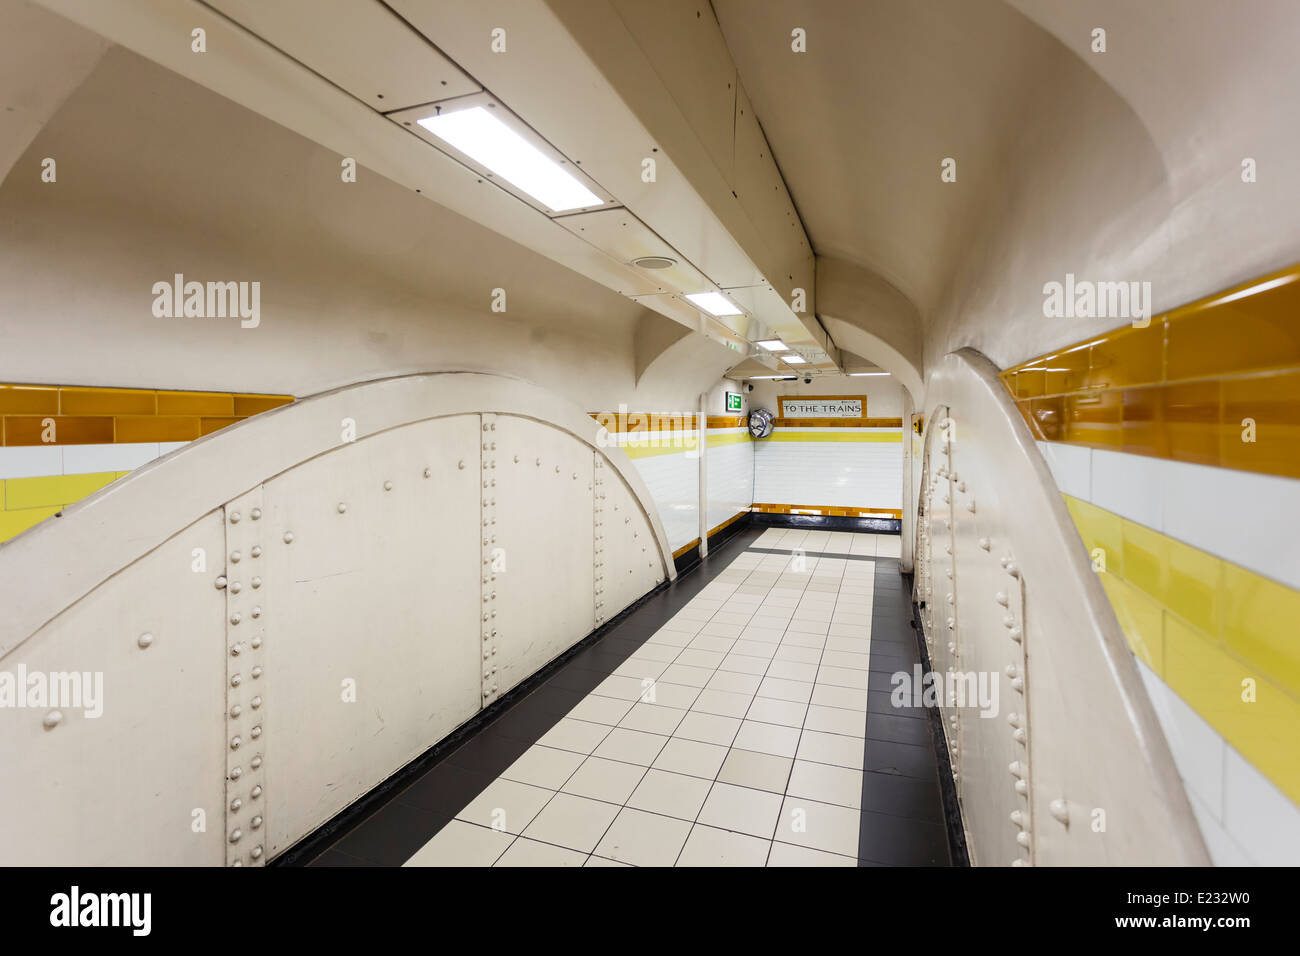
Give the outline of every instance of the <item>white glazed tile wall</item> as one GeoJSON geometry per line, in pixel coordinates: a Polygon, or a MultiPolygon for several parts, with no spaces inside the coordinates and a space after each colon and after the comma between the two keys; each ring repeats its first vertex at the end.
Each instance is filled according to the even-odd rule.
{"type": "MultiPolygon", "coordinates": [[[[754,444],[751,440],[707,448],[707,528],[711,530],[741,512],[748,510],[755,500],[754,495],[754,444]]],[[[710,435],[744,434],[745,429],[715,429],[710,431],[710,435]]]]}
{"type": "Polygon", "coordinates": [[[754,501],[764,503],[790,504],[900,509],[902,493],[902,444],[897,442],[803,442],[758,441],[754,443],[755,477],[754,501]]]}

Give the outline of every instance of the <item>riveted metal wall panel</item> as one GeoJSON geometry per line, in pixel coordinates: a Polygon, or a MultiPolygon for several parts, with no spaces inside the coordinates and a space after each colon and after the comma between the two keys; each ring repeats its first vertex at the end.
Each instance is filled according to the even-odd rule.
{"type": "Polygon", "coordinates": [[[266,648],[267,609],[270,591],[262,574],[268,525],[262,507],[263,489],[261,485],[225,506],[226,682],[226,797],[225,802],[226,862],[228,866],[257,866],[266,864],[266,814],[269,801],[266,792],[267,699],[266,648]]]}
{"type": "Polygon", "coordinates": [[[615,616],[665,579],[667,573],[655,543],[653,532],[643,510],[626,484],[599,450],[594,454],[595,559],[594,563],[596,598],[596,626],[615,616]]]}
{"type": "Polygon", "coordinates": [[[963,787],[980,796],[963,805],[965,824],[976,836],[972,862],[984,865],[1023,865],[1032,862],[1030,814],[1030,782],[1023,686],[1011,676],[1023,673],[1023,610],[1020,599],[1020,581],[998,516],[1007,505],[998,493],[997,461],[986,455],[979,421],[949,412],[941,424],[948,453],[947,483],[953,527],[956,574],[961,590],[957,611],[959,623],[957,672],[965,698],[955,703],[946,699],[944,713],[948,727],[956,729],[963,787]]]}
{"type": "Polygon", "coordinates": [[[927,383],[933,409],[927,426],[922,501],[925,521],[918,521],[917,597],[927,601],[923,616],[936,670],[999,673],[999,719],[981,719],[976,708],[943,708],[972,863],[990,865],[1204,863],[1207,859],[1196,823],[1132,657],[1099,583],[1077,544],[1077,534],[1033,439],[986,359],[969,349],[945,357],[927,383]],[[954,611],[944,613],[949,593],[954,611]]]}
{"type": "Polygon", "coordinates": [[[223,804],[225,771],[223,666],[225,594],[216,585],[222,573],[223,524],[219,510],[199,519],[70,606],[0,661],[0,671],[24,678],[78,672],[93,694],[96,679],[102,681],[98,704],[83,695],[78,706],[51,700],[37,706],[0,706],[0,865],[221,865],[224,859],[223,804]]]}
{"type": "Polygon", "coordinates": [[[593,456],[591,448],[563,431],[525,417],[484,415],[488,448],[483,453],[493,466],[485,471],[496,476],[493,524],[482,528],[493,547],[500,548],[504,569],[480,600],[490,618],[484,623],[495,628],[497,653],[484,669],[485,703],[496,698],[588,634],[595,626],[595,602],[592,569],[594,558],[593,456]]]}
{"type": "Polygon", "coordinates": [[[265,483],[264,495],[265,561],[266,687],[275,731],[265,767],[272,855],[323,822],[469,718],[478,709],[478,415],[460,415],[402,426],[340,446],[265,483]]]}

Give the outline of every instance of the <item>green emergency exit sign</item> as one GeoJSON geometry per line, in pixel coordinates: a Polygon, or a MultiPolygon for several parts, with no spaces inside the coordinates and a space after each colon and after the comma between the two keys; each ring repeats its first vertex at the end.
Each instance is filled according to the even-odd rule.
{"type": "Polygon", "coordinates": [[[741,393],[726,392],[726,410],[729,412],[741,412],[743,407],[741,393]]]}

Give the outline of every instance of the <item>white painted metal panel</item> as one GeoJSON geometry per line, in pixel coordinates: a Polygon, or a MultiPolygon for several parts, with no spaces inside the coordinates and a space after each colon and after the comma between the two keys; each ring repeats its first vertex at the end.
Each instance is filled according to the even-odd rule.
{"type": "Polygon", "coordinates": [[[595,481],[596,611],[597,624],[609,620],[667,578],[664,563],[653,543],[653,532],[644,512],[622,478],[611,468],[601,452],[594,452],[595,481]]]}
{"type": "Polygon", "coordinates": [[[484,423],[496,427],[483,434],[491,447],[484,451],[496,466],[495,524],[485,529],[503,552],[505,571],[497,574],[497,587],[484,605],[494,612],[496,654],[489,669],[487,701],[501,695],[588,634],[594,628],[595,614],[592,568],[594,559],[593,470],[592,450],[569,435],[546,424],[516,416],[484,416],[484,423]]]}
{"type": "Polygon", "coordinates": [[[477,606],[478,416],[462,415],[404,426],[339,447],[265,483],[264,593],[270,594],[266,680],[275,736],[266,772],[272,805],[271,855],[319,825],[470,717],[478,707],[478,610],[477,606]]]}
{"type": "MultiPolygon", "coordinates": [[[[0,670],[12,674],[90,673],[102,676],[102,714],[73,706],[0,707],[0,865],[221,865],[224,859],[223,810],[225,768],[223,591],[213,585],[222,572],[223,533],[220,512],[207,514],[68,608],[0,661],[0,670]],[[44,721],[57,709],[63,718],[48,728],[44,721]]],[[[51,566],[40,573],[58,575],[51,566]]]]}
{"type": "Polygon", "coordinates": [[[386,111],[480,91],[481,87],[378,0],[204,0],[208,4],[274,46],[377,110],[386,111]]]}
{"type": "Polygon", "coordinates": [[[1205,863],[1207,859],[1196,822],[1133,659],[1095,574],[1077,544],[1077,536],[1047,467],[988,361],[970,349],[945,357],[927,384],[933,410],[927,426],[927,473],[923,489],[929,522],[920,524],[918,578],[934,610],[925,620],[936,669],[1003,671],[998,722],[960,715],[959,792],[973,862],[1059,864],[1205,863]],[[937,442],[936,419],[951,418],[957,426],[951,443],[937,442]],[[955,618],[956,636],[950,651],[945,633],[947,616],[955,618]],[[1025,837],[1007,860],[1007,832],[1025,837]],[[1028,804],[1007,803],[1009,790],[1028,795],[1028,804]],[[1018,758],[1017,777],[1005,760],[1008,745],[1018,758]],[[1105,830],[1094,830],[1097,809],[1105,812],[1105,830]],[[1006,715],[1024,711],[1019,727],[1009,724],[1006,715]],[[1012,820],[1008,805],[1027,812],[1012,820]],[[955,612],[947,612],[947,595],[953,594],[955,612]]]}

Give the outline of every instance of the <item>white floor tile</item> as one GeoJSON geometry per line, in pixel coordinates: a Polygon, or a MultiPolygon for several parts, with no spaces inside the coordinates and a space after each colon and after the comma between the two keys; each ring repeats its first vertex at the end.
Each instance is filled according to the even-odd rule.
{"type": "MultiPolygon", "coordinates": [[[[795,760],[787,792],[789,796],[813,800],[824,803],[856,809],[860,809],[863,780],[863,770],[795,760]]],[[[859,740],[858,745],[861,752],[863,742],[859,740]]]]}
{"type": "Polygon", "coordinates": [[[486,787],[480,794],[455,816],[467,822],[518,834],[522,832],[554,794],[550,790],[502,778],[498,778],[486,787]]]}
{"type": "Polygon", "coordinates": [[[741,724],[740,718],[690,711],[683,719],[674,732],[676,737],[708,743],[730,746],[741,724]]]}
{"type": "MultiPolygon", "coordinates": [[[[807,705],[798,701],[786,701],[760,697],[754,699],[745,716],[747,720],[793,727],[802,727],[807,709],[807,705]]],[[[865,697],[862,705],[865,712],[865,697]]]]}
{"type": "Polygon", "coordinates": [[[721,782],[749,788],[784,794],[790,774],[792,762],[791,758],[744,750],[731,749],[717,774],[717,779],[721,782]]]}
{"type": "Polygon", "coordinates": [[[586,755],[591,753],[609,733],[611,729],[608,725],[598,724],[566,717],[557,722],[551,729],[539,739],[538,744],[550,747],[567,750],[586,755]]]}
{"type": "Polygon", "coordinates": [[[797,754],[798,759],[860,770],[863,766],[864,752],[864,743],[862,738],[817,731],[804,728],[797,754]]]}
{"type": "Polygon", "coordinates": [[[669,738],[664,736],[616,727],[592,753],[596,756],[643,766],[650,766],[669,738]]]}
{"type": "Polygon", "coordinates": [[[510,847],[494,864],[498,867],[582,867],[587,859],[584,853],[520,837],[510,847]]]}
{"type": "Polygon", "coordinates": [[[686,867],[760,867],[765,865],[771,844],[765,839],[703,825],[695,824],[678,859],[677,866],[686,867]]]}
{"type": "Polygon", "coordinates": [[[727,748],[719,745],[680,738],[672,738],[659,754],[653,765],[656,769],[708,779],[715,778],[727,754],[727,748]]]}
{"type": "Polygon", "coordinates": [[[673,866],[693,825],[689,822],[624,806],[593,852],[599,856],[638,866],[651,866],[664,867],[673,866]]]}
{"type": "Polygon", "coordinates": [[[516,838],[511,834],[453,819],[428,842],[402,865],[409,867],[483,867],[490,866],[502,855],[516,838]]]}
{"type": "Polygon", "coordinates": [[[505,779],[553,790],[559,790],[583,761],[582,754],[537,744],[531,747],[501,775],[505,779]]]}
{"type": "Polygon", "coordinates": [[[592,756],[584,762],[562,787],[563,792],[622,805],[636,788],[646,771],[643,766],[592,756]]]}
{"type": "Polygon", "coordinates": [[[798,727],[764,723],[747,719],[741,725],[732,745],[734,748],[783,757],[793,757],[797,750],[800,734],[798,727]]]}
{"type": "Polygon", "coordinates": [[[713,782],[708,779],[650,769],[627,801],[627,805],[639,809],[691,821],[696,818],[713,782]]]}
{"type": "Polygon", "coordinates": [[[778,794],[720,783],[715,783],[701,810],[697,822],[766,839],[771,839],[781,807],[782,797],[778,794]]]}
{"type": "Polygon", "coordinates": [[[667,736],[670,736],[688,712],[684,709],[664,706],[658,703],[656,693],[656,703],[636,703],[620,723],[620,727],[667,736]]]}
{"type": "Polygon", "coordinates": [[[857,867],[856,856],[850,857],[780,842],[773,842],[767,866],[774,867],[857,867]]]}
{"type": "Polygon", "coordinates": [[[528,826],[523,835],[544,842],[588,853],[592,851],[620,809],[614,805],[569,794],[561,793],[556,795],[528,826]]]}
{"type": "Polygon", "coordinates": [[[804,798],[787,796],[784,801],[775,833],[775,840],[856,857],[860,823],[860,810],[817,802],[804,798]]]}

